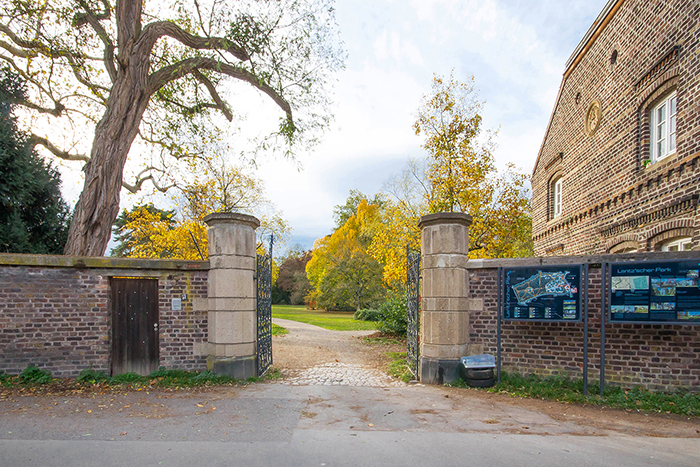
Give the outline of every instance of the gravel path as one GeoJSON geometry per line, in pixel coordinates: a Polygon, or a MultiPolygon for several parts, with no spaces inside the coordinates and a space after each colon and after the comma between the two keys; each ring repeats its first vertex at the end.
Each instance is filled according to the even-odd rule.
{"type": "Polygon", "coordinates": [[[275,366],[281,369],[284,376],[282,384],[297,386],[302,385],[312,386],[319,385],[332,386],[387,387],[405,386],[405,383],[391,379],[383,369],[384,363],[383,353],[388,349],[376,350],[361,339],[377,331],[331,331],[320,327],[294,321],[274,318],[272,322],[287,329],[290,334],[273,337],[273,361],[275,366]]]}

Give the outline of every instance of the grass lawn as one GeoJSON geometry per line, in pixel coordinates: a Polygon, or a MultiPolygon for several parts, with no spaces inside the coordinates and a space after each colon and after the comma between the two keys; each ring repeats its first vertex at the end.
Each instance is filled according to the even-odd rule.
{"type": "Polygon", "coordinates": [[[277,324],[272,323],[272,335],[274,336],[278,336],[288,334],[289,332],[287,329],[281,326],[275,325],[277,324]]]}
{"type": "Polygon", "coordinates": [[[344,331],[365,330],[372,330],[376,329],[376,323],[372,322],[358,321],[353,319],[353,312],[330,312],[319,310],[309,310],[304,306],[282,305],[272,305],[272,317],[291,320],[314,325],[330,330],[344,331]]]}
{"type": "MultiPolygon", "coordinates": [[[[606,385],[604,397],[599,396],[599,389],[598,382],[594,381],[589,383],[589,395],[583,396],[583,379],[570,379],[558,376],[541,377],[533,375],[523,376],[513,373],[502,372],[501,383],[486,391],[507,394],[517,397],[527,397],[545,400],[555,400],[561,402],[612,407],[630,411],[670,413],[700,417],[700,394],[679,391],[674,393],[665,393],[648,391],[643,388],[624,389],[619,387],[606,385]]],[[[451,386],[466,387],[466,382],[459,380],[451,386]]]]}

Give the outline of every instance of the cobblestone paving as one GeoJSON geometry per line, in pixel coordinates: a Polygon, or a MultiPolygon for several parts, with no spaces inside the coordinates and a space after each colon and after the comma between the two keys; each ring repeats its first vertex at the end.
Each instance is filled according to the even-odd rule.
{"type": "Polygon", "coordinates": [[[322,385],[331,386],[352,386],[375,387],[394,387],[407,386],[403,382],[395,380],[380,371],[355,364],[331,363],[327,363],[303,370],[295,374],[286,375],[282,383],[287,385],[298,386],[306,385],[311,386],[318,386],[322,385]]]}

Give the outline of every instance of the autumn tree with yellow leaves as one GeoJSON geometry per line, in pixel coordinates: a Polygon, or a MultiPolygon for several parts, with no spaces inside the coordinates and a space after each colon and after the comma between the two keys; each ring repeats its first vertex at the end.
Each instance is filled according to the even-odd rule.
{"type": "Polygon", "coordinates": [[[382,265],[366,252],[381,221],[378,205],[368,203],[366,199],[361,199],[358,204],[355,214],[351,215],[334,233],[315,242],[311,260],[307,263],[306,272],[313,289],[308,298],[309,302],[320,308],[327,309],[352,309],[357,310],[370,306],[378,301],[382,294],[382,265]]]}
{"type": "Polygon", "coordinates": [[[389,288],[402,288],[406,280],[406,260],[407,248],[414,251],[419,250],[420,233],[418,227],[418,219],[427,212],[429,197],[431,192],[425,184],[427,167],[425,161],[415,160],[410,160],[400,174],[395,175],[385,182],[383,190],[384,201],[381,211],[381,221],[375,230],[375,234],[368,249],[369,254],[380,262],[383,266],[383,277],[385,285],[389,288]]]}
{"type": "Polygon", "coordinates": [[[427,178],[429,182],[428,212],[463,212],[472,216],[473,222],[470,228],[469,248],[471,257],[480,258],[526,256],[532,255],[531,236],[530,200],[526,174],[517,173],[513,164],[509,164],[504,172],[499,174],[495,166],[493,151],[495,147],[492,132],[483,131],[481,113],[484,103],[478,99],[473,76],[465,82],[459,82],[451,76],[446,79],[435,75],[432,86],[432,94],[423,98],[414,127],[415,134],[425,137],[422,147],[428,152],[428,163],[427,178]]]}
{"type": "Polygon", "coordinates": [[[481,112],[484,104],[478,100],[473,77],[461,83],[451,76],[446,79],[435,75],[431,94],[423,98],[414,127],[416,134],[424,137],[423,147],[429,155],[423,160],[411,160],[400,174],[388,180],[383,191],[387,198],[381,212],[382,220],[368,250],[370,254],[382,264],[385,284],[390,287],[401,286],[406,282],[406,248],[418,250],[420,237],[418,222],[422,215],[440,212],[463,212],[472,216],[473,222],[470,227],[469,256],[475,258],[523,257],[532,255],[530,200],[527,175],[518,172],[511,163],[501,174],[496,169],[493,154],[495,146],[493,133],[483,130],[481,112]]]}

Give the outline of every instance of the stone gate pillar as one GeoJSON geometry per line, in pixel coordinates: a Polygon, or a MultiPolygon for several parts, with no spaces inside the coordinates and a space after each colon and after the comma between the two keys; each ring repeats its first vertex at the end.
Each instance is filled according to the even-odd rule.
{"type": "Polygon", "coordinates": [[[208,279],[208,321],[209,355],[207,359],[207,370],[241,379],[256,376],[256,339],[257,335],[256,316],[256,289],[254,279],[256,268],[256,237],[255,230],[260,224],[258,219],[252,216],[235,213],[213,213],[203,219],[209,227],[208,233],[210,269],[208,279]]]}
{"type": "Polygon", "coordinates": [[[420,361],[419,365],[420,381],[429,384],[440,384],[452,382],[458,378],[458,365],[462,356],[466,356],[469,339],[469,318],[468,305],[469,279],[466,267],[469,248],[468,240],[469,226],[472,222],[471,216],[463,213],[438,213],[421,217],[419,224],[421,231],[422,271],[422,291],[420,361]]]}

